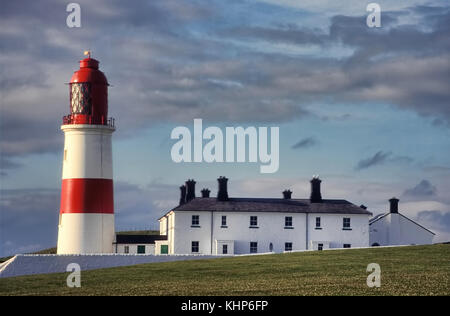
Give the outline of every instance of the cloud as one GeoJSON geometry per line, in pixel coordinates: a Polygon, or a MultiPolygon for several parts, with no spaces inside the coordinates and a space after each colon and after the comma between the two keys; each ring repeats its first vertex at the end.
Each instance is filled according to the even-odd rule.
{"type": "Polygon", "coordinates": [[[414,187],[406,190],[404,191],[403,195],[407,196],[416,197],[428,197],[436,195],[436,187],[431,184],[428,180],[422,180],[421,182],[414,187]]]}
{"type": "Polygon", "coordinates": [[[366,169],[371,167],[385,163],[392,154],[391,152],[387,152],[379,151],[373,156],[359,161],[355,169],[358,170],[366,169]]]}
{"type": "Polygon", "coordinates": [[[450,212],[448,211],[425,210],[418,213],[415,220],[423,225],[428,228],[436,234],[435,238],[434,238],[433,242],[450,242],[450,212]]]}
{"type": "Polygon", "coordinates": [[[381,165],[385,163],[394,163],[400,165],[407,165],[413,163],[414,159],[408,156],[394,156],[392,152],[379,151],[371,157],[360,160],[354,170],[361,170],[369,168],[377,165],[381,165]]]}
{"type": "Polygon", "coordinates": [[[59,190],[41,189],[15,189],[13,190],[0,190],[1,225],[0,230],[0,257],[17,253],[36,251],[45,248],[55,247],[56,243],[60,196],[59,190]],[[14,241],[9,243],[6,241],[14,241]]]}
{"type": "Polygon", "coordinates": [[[295,149],[308,148],[314,146],[318,144],[318,141],[313,137],[307,137],[309,138],[305,138],[299,141],[291,147],[293,148],[291,149],[295,149]]]}

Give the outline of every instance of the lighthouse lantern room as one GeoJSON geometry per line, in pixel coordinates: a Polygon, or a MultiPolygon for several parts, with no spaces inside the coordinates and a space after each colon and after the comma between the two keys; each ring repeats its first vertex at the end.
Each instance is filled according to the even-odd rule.
{"type": "Polygon", "coordinates": [[[58,231],[57,254],[113,253],[114,231],[114,212],[112,158],[112,147],[111,140],[112,134],[115,130],[114,119],[108,117],[108,83],[106,77],[99,69],[99,62],[89,56],[80,61],[80,69],[74,72],[69,84],[70,90],[70,114],[64,117],[61,128],[65,135],[60,213],[58,231]]]}

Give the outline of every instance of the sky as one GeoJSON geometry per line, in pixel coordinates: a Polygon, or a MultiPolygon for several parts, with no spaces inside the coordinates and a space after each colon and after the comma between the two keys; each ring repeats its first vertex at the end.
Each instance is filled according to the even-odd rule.
{"type": "Polygon", "coordinates": [[[69,93],[67,85],[86,49],[90,49],[109,81],[109,114],[116,119],[116,131],[113,136],[114,193],[117,230],[158,229],[157,219],[179,203],[179,185],[192,178],[197,181],[197,196],[205,186],[216,196],[218,176],[228,176],[230,197],[281,197],[283,189],[292,189],[294,198],[309,198],[311,176],[320,175],[323,198],[346,199],[358,205],[363,204],[375,215],[386,212],[392,196],[400,198],[400,212],[436,233],[435,242],[450,241],[450,6],[447,1],[377,1],[381,8],[381,28],[369,28],[366,23],[368,1],[270,0],[254,1],[222,0],[81,1],[81,28],[69,28],[66,24],[66,3],[54,0],[4,2],[0,15],[0,256],[34,251],[56,245],[62,168],[63,134],[60,128],[63,116],[69,114],[69,93]],[[280,127],[280,165],[277,173],[261,174],[258,163],[174,163],[169,154],[175,141],[169,137],[176,126],[186,126],[192,131],[194,118],[202,118],[204,127],[280,127]]]}

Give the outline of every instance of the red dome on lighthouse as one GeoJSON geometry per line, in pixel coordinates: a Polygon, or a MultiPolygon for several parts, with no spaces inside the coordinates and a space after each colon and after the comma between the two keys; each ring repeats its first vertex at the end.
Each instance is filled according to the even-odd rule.
{"type": "Polygon", "coordinates": [[[86,124],[109,125],[113,122],[108,119],[108,82],[103,72],[99,70],[99,61],[89,57],[80,61],[80,69],[74,72],[69,84],[70,88],[70,114],[63,119],[63,124],[86,124]]]}

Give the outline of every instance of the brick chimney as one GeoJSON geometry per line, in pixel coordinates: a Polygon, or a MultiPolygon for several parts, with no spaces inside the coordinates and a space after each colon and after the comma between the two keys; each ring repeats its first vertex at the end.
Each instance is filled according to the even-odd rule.
{"type": "Polygon", "coordinates": [[[283,198],[286,199],[291,199],[292,191],[290,190],[285,190],[281,193],[283,193],[283,198]]]}
{"type": "Polygon", "coordinates": [[[217,179],[218,181],[218,192],[217,199],[220,201],[226,201],[229,199],[227,190],[227,186],[228,178],[222,176],[217,179]]]}
{"type": "Polygon", "coordinates": [[[185,184],[187,188],[186,198],[186,202],[188,202],[195,198],[195,186],[196,182],[192,179],[188,179],[185,184]]]}
{"type": "Polygon", "coordinates": [[[320,203],[322,202],[321,189],[321,181],[318,176],[314,176],[312,180],[310,181],[311,183],[311,191],[310,202],[313,203],[320,203]]]}
{"type": "Polygon", "coordinates": [[[187,186],[183,185],[181,186],[180,187],[180,199],[179,204],[181,205],[185,203],[186,203],[186,187],[187,186]]]}
{"type": "Polygon", "coordinates": [[[389,200],[390,204],[390,213],[398,213],[398,205],[399,199],[398,199],[394,197],[389,200]]]}
{"type": "Polygon", "coordinates": [[[210,190],[206,188],[204,188],[201,190],[202,198],[209,198],[210,196],[210,190]]]}

